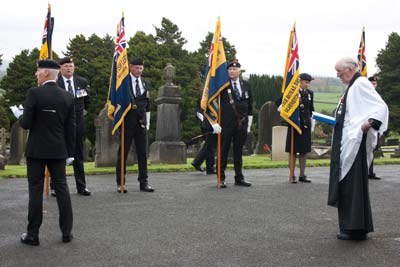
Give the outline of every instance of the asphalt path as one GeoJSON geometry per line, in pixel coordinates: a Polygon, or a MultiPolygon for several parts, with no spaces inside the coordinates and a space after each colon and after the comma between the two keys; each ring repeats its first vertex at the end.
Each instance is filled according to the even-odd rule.
{"type": "Polygon", "coordinates": [[[313,179],[311,184],[288,184],[288,169],[244,170],[245,176],[253,185],[249,188],[235,186],[232,171],[227,172],[227,189],[216,189],[216,177],[196,172],[150,173],[149,182],[157,190],[153,193],[140,192],[135,173],[127,175],[127,194],[117,194],[114,175],[95,175],[86,177],[92,196],[88,197],[76,195],[74,177],[68,177],[74,214],[73,242],[65,244],[61,242],[61,233],[58,227],[58,213],[55,197],[44,198],[44,216],[40,234],[40,247],[32,247],[19,243],[19,235],[26,230],[28,194],[26,178],[0,180],[0,266],[186,266],[400,266],[400,178],[400,165],[375,166],[375,171],[383,180],[370,180],[369,186],[375,231],[366,241],[343,241],[335,238],[338,230],[337,209],[327,206],[328,176],[329,171],[327,167],[306,168],[308,178],[313,179]]]}

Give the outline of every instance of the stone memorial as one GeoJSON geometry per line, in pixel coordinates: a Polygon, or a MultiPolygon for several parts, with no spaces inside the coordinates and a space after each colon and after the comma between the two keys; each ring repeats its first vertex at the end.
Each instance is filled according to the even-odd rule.
{"type": "Polygon", "coordinates": [[[269,101],[264,103],[261,108],[259,112],[258,125],[258,138],[257,143],[255,149],[255,154],[265,154],[264,145],[267,144],[270,148],[272,145],[272,127],[281,125],[282,120],[276,107],[274,102],[269,101]]]}
{"type": "Polygon", "coordinates": [[[27,139],[27,135],[28,131],[20,127],[19,121],[17,121],[12,125],[10,135],[10,156],[8,160],[8,164],[11,165],[18,165],[24,162],[24,155],[25,147],[27,139]]]}
{"type": "Polygon", "coordinates": [[[271,147],[272,153],[271,158],[273,161],[282,160],[288,160],[289,154],[290,153],[285,152],[286,141],[287,131],[288,127],[284,126],[276,126],[272,127],[272,149],[271,147]]]}
{"type": "Polygon", "coordinates": [[[167,163],[182,164],[186,163],[186,144],[181,140],[180,133],[181,129],[180,116],[181,111],[179,106],[182,101],[179,91],[179,87],[174,84],[175,76],[175,68],[169,62],[164,69],[163,73],[163,77],[165,84],[159,88],[158,96],[155,102],[157,105],[157,111],[156,134],[155,142],[152,143],[150,147],[150,155],[149,160],[153,163],[167,163]]]}
{"type": "MultiPolygon", "coordinates": [[[[116,132],[114,136],[111,134],[112,122],[107,115],[107,106],[100,111],[98,116],[95,120],[96,133],[95,154],[95,167],[112,167],[116,165],[117,159],[117,154],[120,143],[119,140],[119,131],[116,132]]],[[[129,154],[126,165],[133,165],[136,161],[136,153],[134,147],[132,147],[129,154]]]]}

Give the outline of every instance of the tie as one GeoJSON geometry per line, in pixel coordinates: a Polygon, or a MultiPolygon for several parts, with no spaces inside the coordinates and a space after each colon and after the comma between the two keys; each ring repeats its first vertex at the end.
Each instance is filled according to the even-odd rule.
{"type": "Polygon", "coordinates": [[[233,90],[235,95],[238,100],[241,98],[240,95],[239,90],[237,86],[236,82],[233,82],[233,90]]]}
{"type": "Polygon", "coordinates": [[[68,85],[68,89],[67,87],[69,93],[71,93],[73,95],[74,94],[71,82],[71,80],[67,80],[68,85]]]}
{"type": "Polygon", "coordinates": [[[136,81],[135,92],[136,98],[140,96],[141,94],[139,85],[139,81],[137,77],[136,81]]]}

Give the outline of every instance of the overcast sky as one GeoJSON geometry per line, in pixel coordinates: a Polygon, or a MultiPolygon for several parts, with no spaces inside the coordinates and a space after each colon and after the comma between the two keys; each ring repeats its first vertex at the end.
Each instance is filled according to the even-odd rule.
{"type": "MultiPolygon", "coordinates": [[[[53,50],[61,56],[69,40],[79,34],[90,36],[93,32],[102,38],[107,33],[115,37],[115,29],[124,9],[125,15],[125,26],[128,39],[139,30],[149,34],[156,34],[153,25],[160,27],[162,17],[166,17],[178,26],[183,36],[189,42],[184,46],[189,52],[199,48],[199,42],[203,40],[208,32],[214,32],[217,16],[221,18],[222,35],[237,48],[237,57],[248,74],[283,74],[290,29],[295,21],[299,43],[300,71],[319,76],[335,76],[334,65],[337,60],[345,55],[356,58],[363,25],[366,30],[366,55],[369,76],[377,71],[375,62],[378,52],[385,47],[389,33],[400,32],[400,0],[337,0],[331,1],[319,0],[287,1],[240,0],[205,0],[201,1],[165,0],[149,0],[143,1],[121,0],[105,1],[51,0],[52,15],[55,19],[53,38],[53,50]]],[[[0,6],[0,54],[3,54],[3,60],[10,60],[22,50],[40,47],[44,21],[47,11],[48,0],[26,0],[12,1],[2,0],[0,6]]]]}

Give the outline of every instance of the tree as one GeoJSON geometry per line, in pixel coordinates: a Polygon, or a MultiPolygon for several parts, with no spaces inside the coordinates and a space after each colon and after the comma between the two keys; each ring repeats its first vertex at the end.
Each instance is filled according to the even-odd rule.
{"type": "MultiPolygon", "coordinates": [[[[35,77],[36,67],[36,63],[39,57],[39,50],[36,48],[31,51],[27,50],[22,50],[19,54],[15,56],[13,60],[9,65],[7,73],[3,78],[0,83],[0,88],[4,89],[5,92],[1,101],[1,106],[9,106],[23,104],[25,100],[27,91],[28,89],[37,85],[37,82],[35,77]]],[[[11,123],[15,122],[16,118],[12,114],[11,112],[8,112],[8,118],[11,123]]]]}
{"type": "Polygon", "coordinates": [[[389,120],[389,128],[394,131],[399,132],[400,128],[400,103],[398,99],[400,99],[400,38],[399,34],[395,33],[391,33],[388,38],[385,48],[380,50],[376,60],[379,71],[378,75],[379,79],[379,84],[378,91],[382,96],[385,101],[388,105],[390,113],[389,120]]]}

